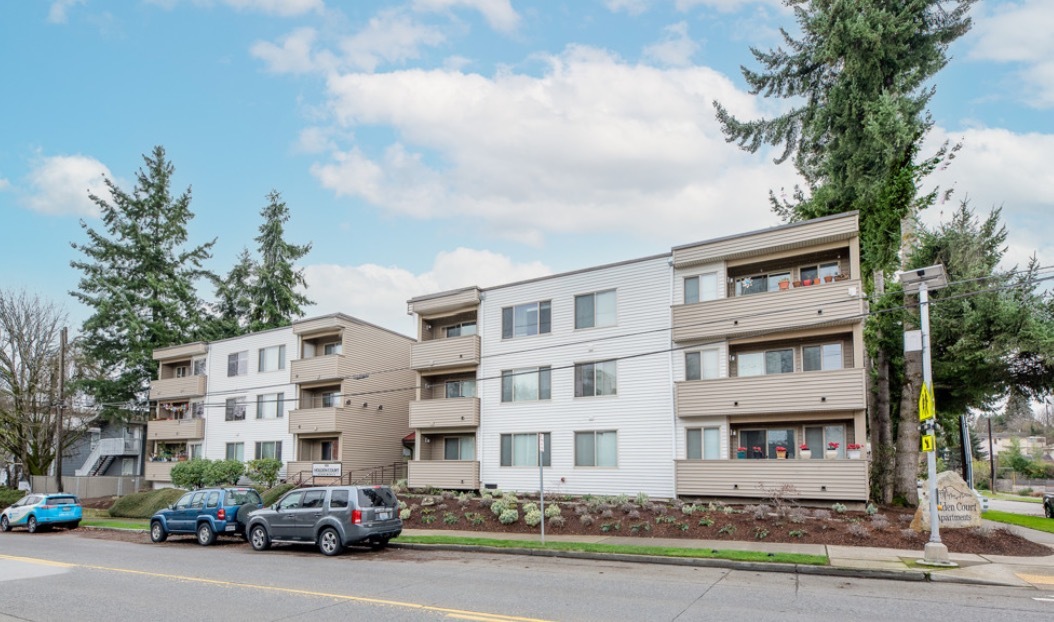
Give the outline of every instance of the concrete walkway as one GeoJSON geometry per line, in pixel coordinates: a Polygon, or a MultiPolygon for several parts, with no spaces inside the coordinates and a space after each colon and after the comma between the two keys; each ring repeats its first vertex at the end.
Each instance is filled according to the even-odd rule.
{"type": "MultiPolygon", "coordinates": [[[[1021,587],[1033,587],[1044,590],[1054,590],[1054,534],[1024,528],[985,521],[987,525],[1006,528],[1025,538],[1051,547],[1051,555],[1043,557],[1015,557],[950,553],[951,560],[958,564],[958,568],[940,569],[920,566],[915,562],[923,556],[922,550],[904,550],[849,546],[741,541],[644,538],[617,536],[573,536],[547,535],[546,542],[573,542],[636,546],[755,551],[775,553],[796,553],[826,556],[830,565],[825,567],[777,563],[747,562],[701,558],[684,558],[603,554],[531,549],[496,549],[483,547],[409,544],[393,541],[392,545],[413,548],[422,547],[595,559],[600,558],[663,564],[710,566],[756,570],[899,580],[944,582],[1021,587]]],[[[538,534],[489,533],[465,531],[408,529],[402,533],[409,536],[445,536],[538,542],[538,534]]]]}

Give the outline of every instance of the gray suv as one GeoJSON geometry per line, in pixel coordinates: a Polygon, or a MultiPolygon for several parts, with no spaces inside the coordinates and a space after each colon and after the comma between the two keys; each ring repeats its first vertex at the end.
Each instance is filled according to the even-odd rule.
{"type": "Polygon", "coordinates": [[[402,532],[402,522],[399,516],[398,499],[388,486],[334,486],[298,489],[289,492],[270,508],[258,510],[251,514],[248,526],[249,540],[254,550],[260,551],[268,549],[272,543],[315,543],[326,556],[340,555],[348,544],[367,544],[376,549],[384,548],[391,538],[397,537],[402,532]]]}

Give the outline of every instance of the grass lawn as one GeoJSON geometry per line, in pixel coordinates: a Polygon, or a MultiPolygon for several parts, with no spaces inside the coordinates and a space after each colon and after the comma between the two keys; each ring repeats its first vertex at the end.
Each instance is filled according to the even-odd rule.
{"type": "Polygon", "coordinates": [[[103,527],[119,529],[134,529],[145,530],[149,528],[149,523],[148,519],[115,518],[109,516],[107,510],[103,510],[91,508],[85,508],[83,511],[83,517],[81,521],[81,525],[93,527],[103,527]]]}
{"type": "Polygon", "coordinates": [[[994,511],[983,512],[982,518],[998,522],[1020,526],[1050,533],[1054,533],[1054,519],[1037,516],[1030,516],[998,511],[994,511]]]}
{"type": "Polygon", "coordinates": [[[451,536],[414,536],[402,535],[395,542],[425,544],[444,544],[493,547],[498,548],[520,548],[616,554],[661,556],[687,558],[725,559],[740,561],[765,562],[812,565],[828,565],[828,557],[821,555],[786,553],[770,553],[754,551],[703,549],[651,546],[595,544],[591,543],[551,542],[545,544],[535,541],[470,538],[451,536]]]}
{"type": "Polygon", "coordinates": [[[993,499],[1042,504],[1042,498],[1015,495],[1004,493],[986,491],[982,491],[983,495],[993,499]]]}

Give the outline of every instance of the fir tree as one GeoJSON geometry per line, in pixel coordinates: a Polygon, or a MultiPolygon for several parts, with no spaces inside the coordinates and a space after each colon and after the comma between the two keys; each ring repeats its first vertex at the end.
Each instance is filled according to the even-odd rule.
{"type": "Polygon", "coordinates": [[[293,320],[303,316],[303,306],[314,304],[296,288],[307,288],[303,275],[303,269],[295,270],[294,263],[306,255],[311,249],[311,244],[301,245],[290,244],[284,240],[284,224],[289,218],[289,210],[276,190],[267,195],[269,203],[261,212],[264,222],[260,228],[260,235],[254,239],[259,243],[259,259],[252,288],[252,306],[250,320],[251,330],[255,331],[290,325],[293,320]]]}
{"type": "Polygon", "coordinates": [[[153,349],[192,341],[200,327],[203,305],[196,294],[194,280],[208,275],[201,267],[215,241],[188,247],[187,225],[192,218],[190,188],[174,198],[169,190],[174,167],[166,158],[164,148],[158,145],[150,155],[143,155],[145,166],[137,172],[135,187],[129,194],[110,179],[104,180],[113,200],[91,194],[90,199],[99,207],[104,230],[98,231],[81,220],[88,242],[71,245],[85,255],[84,259],[71,261],[71,265],[82,273],[78,289],[69,293],[94,311],[82,326],[82,345],[87,355],[96,362],[101,372],[98,378],[86,380],[83,388],[102,407],[104,415],[122,417],[145,416],[150,380],[156,377],[157,365],[152,357],[153,349]]]}
{"type": "Polygon", "coordinates": [[[210,305],[212,315],[208,322],[208,338],[214,340],[238,336],[249,332],[249,320],[252,310],[252,299],[255,276],[257,267],[248,250],[244,248],[239,255],[237,263],[225,277],[213,277],[216,301],[210,305]]]}

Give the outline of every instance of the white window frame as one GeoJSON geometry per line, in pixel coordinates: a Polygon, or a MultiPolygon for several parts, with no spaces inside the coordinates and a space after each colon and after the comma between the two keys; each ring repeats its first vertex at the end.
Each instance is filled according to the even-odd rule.
{"type": "Polygon", "coordinates": [[[282,344],[258,349],[258,372],[272,372],[286,369],[286,346],[282,344]],[[268,355],[274,351],[276,360],[270,362],[275,367],[270,367],[266,365],[271,357],[268,355]]]}
{"type": "Polygon", "coordinates": [[[804,345],[802,348],[802,371],[828,371],[844,369],[844,355],[843,342],[839,341],[830,343],[804,345]],[[806,351],[813,348],[818,348],[820,367],[816,369],[810,369],[807,367],[808,359],[806,355],[806,351]],[[828,365],[828,349],[836,349],[837,353],[831,355],[831,361],[836,362],[836,365],[828,365]]]}
{"type": "Polygon", "coordinates": [[[257,395],[257,404],[256,419],[277,419],[284,418],[284,393],[272,393],[270,394],[261,394],[257,395]]]}
{"type": "Polygon", "coordinates": [[[685,352],[685,381],[716,379],[720,377],[720,350],[715,347],[694,351],[685,352]],[[698,373],[697,377],[691,373],[692,369],[691,358],[699,359],[696,364],[698,373]],[[706,364],[712,357],[712,371],[706,364]]]}
{"type": "Polygon", "coordinates": [[[230,460],[235,460],[240,462],[244,462],[244,442],[238,442],[236,443],[226,443],[225,448],[225,459],[230,460]]]}
{"type": "Polygon", "coordinates": [[[551,333],[552,327],[552,308],[551,299],[515,305],[502,308],[502,340],[516,339],[551,333]],[[534,323],[524,322],[518,326],[516,319],[522,314],[529,316],[533,307],[534,323]]]}
{"type": "Polygon", "coordinates": [[[585,397],[617,396],[617,360],[606,360],[604,361],[596,361],[574,364],[574,394],[576,398],[585,397]],[[608,383],[601,382],[603,373],[612,380],[608,383]],[[592,390],[586,393],[587,386],[591,386],[592,390]]]}
{"type": "Polygon", "coordinates": [[[588,430],[588,431],[574,431],[574,468],[618,468],[618,430],[588,430]],[[601,456],[600,439],[601,435],[613,435],[613,456],[601,456]],[[592,437],[591,447],[592,447],[591,455],[581,451],[580,441],[592,437]]]}
{"type": "Polygon", "coordinates": [[[453,399],[471,397],[477,397],[476,388],[476,379],[464,379],[462,380],[449,380],[444,383],[444,397],[448,399],[453,399]],[[452,388],[454,395],[452,395],[452,388]]]}
{"type": "Polygon", "coordinates": [[[795,372],[795,359],[796,357],[795,348],[787,348],[777,348],[769,350],[742,352],[737,354],[737,377],[755,377],[769,375],[775,375],[795,372]],[[791,363],[790,370],[786,371],[769,371],[768,363],[769,359],[768,355],[772,353],[785,352],[791,352],[791,363]],[[761,355],[762,373],[744,375],[742,362],[744,357],[752,357],[761,355]]]}
{"type": "Polygon", "coordinates": [[[282,441],[255,441],[254,455],[256,460],[272,458],[282,461],[282,441]]]}
{"type": "Polygon", "coordinates": [[[575,295],[574,300],[574,320],[575,330],[615,326],[617,322],[617,289],[608,289],[585,294],[575,295]],[[584,304],[586,300],[591,300],[592,312],[589,318],[580,317],[579,305],[584,304]],[[610,304],[610,310],[600,311],[602,299],[604,305],[610,304]]]}
{"type": "Polygon", "coordinates": [[[343,344],[342,341],[333,341],[327,343],[321,344],[323,353],[323,356],[334,355],[342,355],[342,348],[343,344]]]}
{"type": "Polygon", "coordinates": [[[225,399],[225,413],[224,420],[228,422],[235,421],[244,421],[246,417],[246,405],[244,396],[239,396],[225,399]]]}
{"type": "Polygon", "coordinates": [[[708,272],[686,277],[683,280],[683,290],[684,304],[692,304],[718,299],[718,277],[717,272],[708,272]]]}
{"type": "Polygon", "coordinates": [[[551,366],[508,370],[502,370],[502,384],[501,403],[507,403],[530,401],[541,401],[551,399],[552,384],[551,375],[551,366]],[[533,388],[524,385],[533,378],[533,388]],[[525,391],[517,391],[518,386],[522,387],[525,391]],[[517,384],[518,379],[522,384],[517,384]]]}
{"type": "Polygon", "coordinates": [[[528,433],[509,433],[500,435],[499,452],[499,466],[505,468],[538,468],[538,435],[543,434],[544,449],[542,453],[542,468],[551,468],[552,455],[551,432],[530,432],[528,433]],[[508,443],[508,452],[505,451],[508,443]],[[519,452],[517,446],[522,448],[519,452]]]}
{"type": "Polygon", "coordinates": [[[233,377],[244,376],[248,374],[248,350],[228,354],[227,364],[227,377],[233,377]]]}
{"type": "Polygon", "coordinates": [[[700,427],[686,428],[686,458],[690,460],[717,460],[723,458],[721,450],[721,442],[722,438],[720,426],[704,426],[700,427]],[[713,452],[707,451],[707,436],[716,437],[717,447],[713,452]],[[693,437],[698,437],[698,456],[693,456],[693,437]]]}
{"type": "Polygon", "coordinates": [[[475,435],[457,435],[455,436],[447,436],[443,438],[444,447],[443,456],[443,460],[448,461],[474,461],[476,452],[475,445],[475,435]],[[447,451],[453,441],[457,443],[457,458],[448,458],[447,451]]]}
{"type": "Polygon", "coordinates": [[[451,325],[444,328],[444,333],[447,338],[452,338],[475,335],[477,334],[477,322],[474,320],[470,321],[466,321],[451,325]]]}

